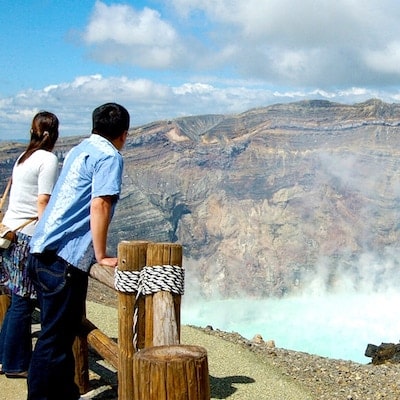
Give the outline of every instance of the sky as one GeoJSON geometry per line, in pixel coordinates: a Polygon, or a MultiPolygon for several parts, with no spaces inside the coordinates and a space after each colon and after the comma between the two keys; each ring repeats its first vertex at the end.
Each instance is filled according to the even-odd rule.
{"type": "Polygon", "coordinates": [[[396,0],[151,0],[146,1],[20,0],[13,2],[0,1],[0,140],[27,139],[32,118],[39,110],[53,111],[60,119],[60,136],[90,134],[92,109],[106,102],[119,102],[130,111],[132,128],[159,120],[206,114],[237,114],[253,108],[308,99],[323,99],[346,104],[359,103],[374,97],[393,104],[400,101],[400,5],[396,0]]]}

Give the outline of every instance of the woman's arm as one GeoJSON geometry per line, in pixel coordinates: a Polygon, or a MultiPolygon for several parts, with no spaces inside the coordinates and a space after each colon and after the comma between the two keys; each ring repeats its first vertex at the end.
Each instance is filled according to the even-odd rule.
{"type": "Polygon", "coordinates": [[[46,194],[40,194],[42,195],[38,195],[37,204],[38,218],[40,219],[43,212],[49,201],[50,197],[50,195],[46,194]]]}

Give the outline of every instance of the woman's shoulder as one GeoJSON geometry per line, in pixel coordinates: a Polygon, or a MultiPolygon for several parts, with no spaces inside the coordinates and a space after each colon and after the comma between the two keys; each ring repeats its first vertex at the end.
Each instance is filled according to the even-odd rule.
{"type": "Polygon", "coordinates": [[[42,149],[40,149],[36,150],[33,154],[37,154],[43,156],[41,155],[54,158],[58,157],[54,154],[54,152],[42,149]]]}
{"type": "Polygon", "coordinates": [[[36,151],[31,155],[33,156],[34,158],[42,161],[46,161],[50,160],[55,161],[59,159],[57,157],[53,152],[41,149],[40,149],[36,151]]]}

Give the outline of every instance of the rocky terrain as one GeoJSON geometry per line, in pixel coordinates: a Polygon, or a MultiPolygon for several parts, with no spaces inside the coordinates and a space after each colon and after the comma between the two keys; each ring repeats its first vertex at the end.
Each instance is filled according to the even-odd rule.
{"type": "MultiPolygon", "coordinates": [[[[397,255],[400,232],[398,225],[400,187],[398,178],[400,142],[400,105],[371,100],[360,104],[346,105],[317,100],[270,106],[235,115],[205,115],[156,122],[132,129],[124,151],[125,169],[123,194],[111,227],[110,248],[114,253],[120,240],[179,241],[184,247],[184,261],[187,271],[187,287],[205,296],[220,295],[283,296],[287,293],[301,290],[317,273],[322,277],[322,284],[328,291],[340,284],[343,275],[353,280],[355,286],[381,287],[398,277],[397,255]]],[[[4,143],[0,156],[1,181],[4,185],[15,157],[23,148],[22,144],[4,143]]],[[[67,150],[82,138],[62,138],[57,145],[56,151],[61,160],[67,150]]]]}
{"type": "Polygon", "coordinates": [[[380,399],[391,400],[398,400],[400,396],[400,365],[396,363],[390,363],[379,365],[365,365],[343,360],[331,359],[317,356],[306,353],[271,347],[267,343],[245,339],[237,334],[211,330],[204,328],[202,330],[244,347],[256,353],[267,362],[275,366],[285,375],[293,379],[308,390],[314,400],[376,400],[380,399]]]}

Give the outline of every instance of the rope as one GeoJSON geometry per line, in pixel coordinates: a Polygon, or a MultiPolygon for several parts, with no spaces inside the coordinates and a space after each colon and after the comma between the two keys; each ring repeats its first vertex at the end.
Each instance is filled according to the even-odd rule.
{"type": "Polygon", "coordinates": [[[117,266],[115,269],[114,284],[117,291],[132,293],[135,292],[139,295],[147,295],[161,291],[166,291],[177,294],[184,295],[184,270],[181,266],[164,265],[159,266],[145,266],[141,271],[120,271],[117,266]]]}
{"type": "MultiPolygon", "coordinates": [[[[161,291],[166,291],[177,294],[184,295],[184,269],[179,266],[163,265],[161,266],[146,266],[140,271],[122,271],[115,267],[114,283],[116,290],[123,292],[131,293],[136,292],[136,302],[140,295],[147,295],[161,291]]],[[[133,345],[136,352],[137,350],[137,333],[138,307],[135,306],[133,318],[133,345]]]]}

